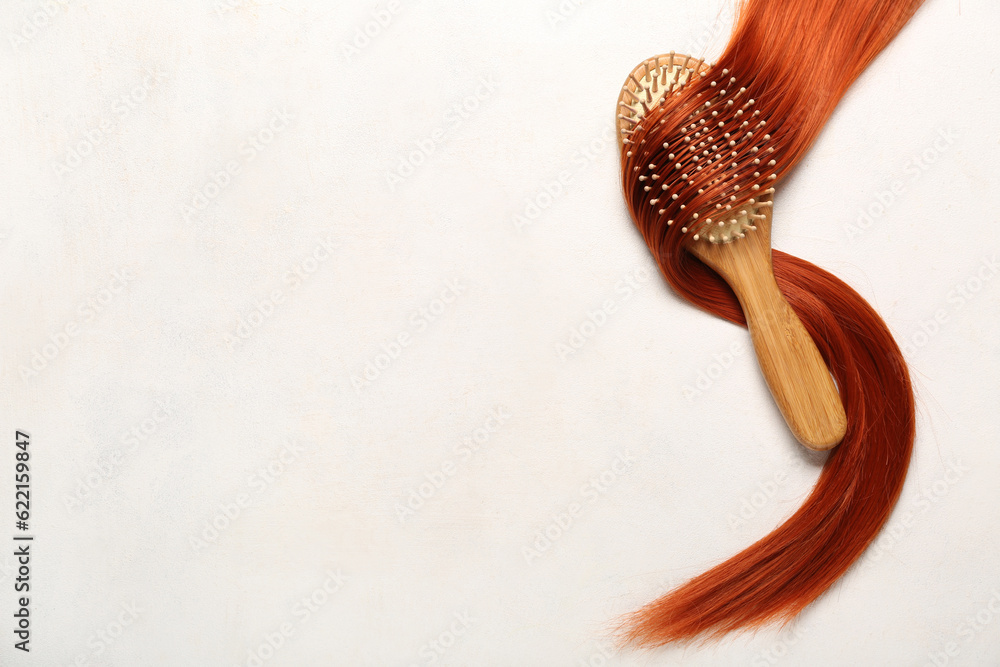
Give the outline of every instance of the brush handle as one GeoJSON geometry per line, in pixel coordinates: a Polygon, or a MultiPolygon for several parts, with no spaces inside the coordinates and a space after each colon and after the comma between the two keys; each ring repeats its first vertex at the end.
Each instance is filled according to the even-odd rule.
{"type": "Polygon", "coordinates": [[[846,415],[835,383],[815,343],[778,288],[773,273],[770,244],[770,219],[758,225],[758,230],[733,243],[717,245],[702,241],[689,244],[688,248],[723,277],[736,293],[744,312],[760,367],[773,396],[791,431],[804,446],[814,450],[829,450],[843,439],[847,425],[846,415]]]}
{"type": "Polygon", "coordinates": [[[813,340],[778,288],[772,276],[770,280],[756,283],[752,289],[744,289],[738,294],[747,322],[760,367],[775,400],[789,427],[797,439],[808,448],[816,450],[827,450],[840,443],[846,431],[846,415],[836,386],[824,361],[813,340]]]}

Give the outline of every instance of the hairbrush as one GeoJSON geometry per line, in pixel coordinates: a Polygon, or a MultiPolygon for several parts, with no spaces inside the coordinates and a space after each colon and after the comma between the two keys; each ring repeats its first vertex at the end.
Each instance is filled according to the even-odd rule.
{"type": "Polygon", "coordinates": [[[762,373],[790,430],[803,445],[814,450],[828,450],[841,442],[847,427],[845,411],[832,376],[814,342],[778,288],[773,273],[770,236],[774,189],[768,185],[775,177],[768,169],[775,167],[765,121],[753,107],[755,102],[726,70],[711,84],[718,92],[692,112],[678,131],[668,134],[661,148],[671,151],[659,165],[647,159],[655,153],[645,138],[633,144],[629,138],[655,107],[663,104],[694,78],[715,76],[703,60],[671,53],[646,60],[629,74],[618,100],[618,141],[623,153],[623,168],[636,172],[651,205],[662,215],[668,211],[660,204],[668,198],[676,200],[694,187],[693,173],[709,170],[712,184],[721,185],[726,197],[697,211],[681,204],[683,218],[667,221],[667,225],[679,224],[687,237],[685,247],[726,280],[740,301],[762,373]]]}

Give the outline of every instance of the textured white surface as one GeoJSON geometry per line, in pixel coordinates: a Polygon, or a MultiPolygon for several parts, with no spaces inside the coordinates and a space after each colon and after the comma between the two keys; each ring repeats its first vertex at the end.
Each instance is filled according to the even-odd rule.
{"type": "Polygon", "coordinates": [[[709,648],[615,654],[601,642],[610,620],[751,543],[796,509],[820,470],[787,433],[738,330],[683,303],[659,280],[622,204],[611,125],[621,80],[640,59],[673,49],[716,55],[729,32],[722,1],[564,1],[565,20],[552,24],[558,0],[487,3],[399,0],[379,34],[350,55],[344,49],[379,9],[367,2],[71,2],[7,2],[0,11],[2,271],[2,541],[11,539],[13,430],[29,431],[33,441],[33,637],[30,657],[12,650],[13,556],[0,556],[0,663],[7,665],[897,665],[1000,664],[1000,580],[998,411],[1000,276],[994,273],[960,304],[956,295],[1000,251],[997,86],[999,6],[990,0],[932,0],[851,91],[804,164],[778,194],[773,244],[840,274],[874,304],[909,351],[920,406],[916,456],[888,539],[787,630],[731,638],[709,648]],[[609,300],[613,309],[576,353],[561,359],[556,347],[609,300]],[[863,230],[856,219],[898,181],[896,199],[863,230]],[[530,564],[523,553],[545,529],[561,535],[530,564]],[[402,522],[398,509],[427,481],[424,504],[402,522]],[[529,199],[548,206],[525,227],[515,222],[529,199]],[[117,620],[132,603],[142,611],[116,639],[117,620]],[[551,525],[576,502],[580,510],[565,531],[551,525]],[[715,377],[700,395],[684,397],[701,373],[715,377]],[[392,184],[387,176],[412,157],[419,165],[392,184]]]}

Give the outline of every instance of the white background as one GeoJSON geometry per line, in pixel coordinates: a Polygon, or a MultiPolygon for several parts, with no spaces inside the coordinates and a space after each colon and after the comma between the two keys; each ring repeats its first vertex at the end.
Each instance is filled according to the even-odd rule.
{"type": "Polygon", "coordinates": [[[998,5],[990,0],[931,0],[847,95],[811,153],[776,198],[774,245],[835,272],[872,302],[907,349],[919,403],[916,454],[887,539],[783,633],[770,629],[699,648],[617,653],[605,641],[613,620],[752,543],[797,509],[821,469],[788,434],[749,352],[726,356],[747,334],[680,301],[659,278],[622,202],[612,124],[619,85],[641,59],[672,50],[716,56],[727,40],[731,13],[720,0],[591,1],[580,4],[525,0],[485,3],[401,0],[372,38],[346,50],[379,8],[367,2],[149,2],[7,2],[0,11],[2,240],[2,416],[0,540],[13,531],[13,432],[29,431],[33,456],[32,652],[12,650],[13,548],[0,549],[0,661],[5,665],[254,665],[412,665],[837,665],[1000,664],[1000,581],[998,409],[1000,278],[984,262],[998,253],[998,5]],[[556,351],[608,299],[615,311],[569,356],[556,351]],[[901,194],[862,228],[856,221],[896,184],[901,194]],[[559,536],[534,558],[524,554],[545,530],[559,536]],[[510,416],[487,437],[480,431],[495,408],[510,416]],[[118,293],[105,292],[117,270],[134,276],[118,293]],[[413,515],[398,510],[436,478],[413,515]],[[378,356],[402,333],[408,344],[392,359],[378,356]],[[565,530],[552,525],[574,502],[581,508],[565,530]],[[450,280],[461,293],[449,303],[436,302],[450,280]],[[618,456],[632,461],[623,474],[608,473],[618,456]],[[483,445],[463,455],[463,439],[478,436],[483,445]],[[321,600],[306,617],[301,599],[321,600]],[[239,173],[217,176],[233,160],[239,173]]]}

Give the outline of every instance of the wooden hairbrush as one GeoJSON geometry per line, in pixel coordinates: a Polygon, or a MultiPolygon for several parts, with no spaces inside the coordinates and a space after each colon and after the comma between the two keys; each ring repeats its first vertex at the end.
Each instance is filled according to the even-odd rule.
{"type": "MultiPolygon", "coordinates": [[[[722,79],[718,94],[689,116],[690,124],[682,127],[683,144],[668,156],[670,164],[636,166],[652,207],[679,194],[670,192],[664,174],[670,172],[672,182],[687,182],[689,169],[717,168],[720,161],[729,162],[729,152],[753,166],[753,185],[732,185],[733,196],[702,211],[688,211],[679,223],[685,236],[684,247],[721,276],[733,289],[742,307],[762,373],[787,424],[800,443],[813,450],[828,450],[838,445],[846,433],[847,419],[836,385],[816,345],[779,290],[773,274],[771,251],[771,217],[774,189],[767,184],[775,177],[763,175],[775,163],[768,157],[767,134],[755,139],[765,125],[753,109],[754,99],[740,100],[742,90],[726,92],[730,79],[722,79]],[[748,201],[746,187],[752,191],[748,201]]],[[[646,60],[629,74],[618,100],[618,142],[624,159],[640,148],[629,145],[627,137],[657,107],[696,76],[706,76],[711,70],[703,60],[671,53],[646,60]]]]}

